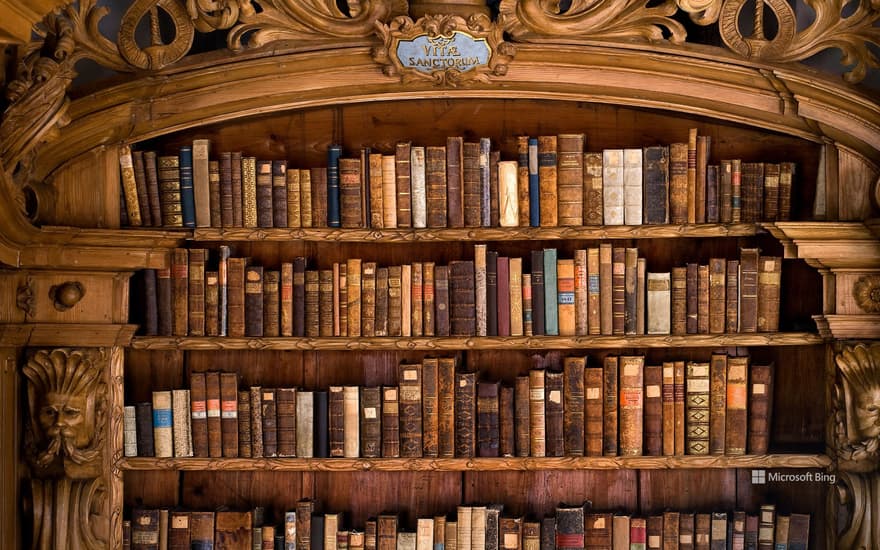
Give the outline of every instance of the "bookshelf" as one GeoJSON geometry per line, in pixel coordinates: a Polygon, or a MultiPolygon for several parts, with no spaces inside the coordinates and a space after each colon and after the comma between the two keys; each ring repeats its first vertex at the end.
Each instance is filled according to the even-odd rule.
{"type": "MultiPolygon", "coordinates": [[[[876,484],[877,469],[853,457],[859,428],[845,421],[861,390],[847,368],[869,372],[858,380],[877,381],[873,364],[844,348],[878,338],[876,293],[880,254],[876,221],[880,107],[866,92],[792,64],[738,57],[731,52],[590,38],[562,25],[541,26],[513,14],[506,0],[502,7],[515,56],[482,80],[456,82],[403,78],[372,56],[383,40],[373,34],[374,20],[388,21],[392,2],[376,2],[347,24],[352,36],[296,28],[292,43],[190,56],[89,94],[75,95],[59,115],[69,82],[51,93],[33,87],[28,96],[44,116],[32,130],[20,123],[23,103],[13,102],[4,115],[0,159],[7,169],[23,165],[27,177],[2,174],[0,230],[0,349],[6,364],[0,389],[4,438],[0,457],[3,548],[21,548],[44,534],[25,532],[32,519],[20,504],[32,497],[18,479],[53,484],[21,443],[32,436],[30,379],[21,374],[40,351],[59,351],[51,357],[75,372],[80,351],[101,369],[102,387],[91,390],[101,412],[93,440],[101,442],[85,473],[58,458],[68,478],[98,483],[107,493],[90,520],[109,548],[122,548],[122,525],[134,508],[247,509],[264,505],[276,519],[302,498],[314,498],[322,512],[346,512],[350,528],[383,511],[397,510],[406,529],[414,530],[417,518],[453,512],[459,505],[505,503],[505,514],[551,516],[559,503],[592,500],[594,510],[650,515],[665,511],[756,510],[771,501],[781,513],[810,512],[810,548],[846,548],[847,540],[877,545],[858,525],[873,525],[875,514],[845,527],[854,533],[837,541],[837,511],[825,505],[836,489],[828,484],[752,484],[751,469],[836,473],[840,479],[876,484]],[[713,351],[750,356],[754,363],[777,365],[768,454],[733,456],[378,458],[160,458],[123,456],[123,406],[150,400],[153,391],[188,388],[191,372],[237,372],[240,385],[324,390],[337,385],[396,386],[398,364],[437,355],[455,356],[459,369],[509,386],[541,360],[555,369],[568,354],[586,356],[593,367],[612,355],[644,355],[650,365],[669,361],[708,361],[713,351]],[[324,167],[329,144],[338,143],[349,158],[365,146],[390,155],[399,139],[426,146],[443,145],[447,136],[488,137],[504,161],[517,159],[517,137],[585,132],[588,150],[638,148],[686,141],[691,127],[712,138],[711,159],[796,163],[798,176],[789,221],[552,227],[368,228],[120,227],[119,159],[122,146],[172,153],[196,139],[211,139],[211,152],[236,151],[306,169],[324,167]],[[212,259],[223,244],[271,270],[301,255],[322,269],[354,257],[385,265],[473,259],[474,244],[484,244],[510,257],[526,257],[533,249],[558,248],[562,257],[609,242],[616,247],[637,247],[653,272],[717,257],[734,258],[747,246],[783,260],[780,330],[755,333],[567,336],[261,337],[143,336],[138,273],[168,267],[173,248],[206,249],[212,259]],[[69,305],[56,289],[78,281],[86,291],[69,305]]],[[[43,517],[65,518],[70,509],[43,500],[43,517]]],[[[877,497],[850,489],[851,502],[877,497]]]]}

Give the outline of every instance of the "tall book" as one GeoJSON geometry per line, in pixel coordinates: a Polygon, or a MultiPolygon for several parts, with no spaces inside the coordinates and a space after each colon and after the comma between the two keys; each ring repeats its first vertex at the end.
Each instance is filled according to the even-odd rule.
{"type": "Polygon", "coordinates": [[[545,423],[546,447],[545,452],[546,456],[557,457],[564,455],[564,428],[563,409],[564,373],[552,370],[547,370],[544,377],[545,389],[545,423]]]}
{"type": "Polygon", "coordinates": [[[328,458],[329,456],[329,396],[327,391],[315,391],[313,397],[313,416],[314,420],[313,431],[313,449],[315,458],[328,458]]]}
{"type": "Polygon", "coordinates": [[[612,518],[612,550],[631,550],[630,542],[631,530],[631,515],[615,514],[612,518]]]}
{"type": "Polygon", "coordinates": [[[779,183],[779,189],[778,212],[777,219],[781,221],[789,221],[791,217],[793,180],[796,174],[796,165],[792,162],[780,162],[779,183]]]}
{"type": "Polygon", "coordinates": [[[691,128],[688,133],[687,152],[687,223],[697,223],[697,218],[697,152],[698,130],[695,128],[691,128]]]}
{"type": "Polygon", "coordinates": [[[628,148],[623,150],[623,184],[624,206],[624,224],[629,225],[641,225],[643,220],[643,150],[628,148]]]}
{"type": "MultiPolygon", "coordinates": [[[[489,336],[499,336],[498,320],[499,316],[498,302],[498,255],[497,251],[487,250],[485,259],[486,267],[486,334],[489,336]]],[[[482,259],[476,257],[481,253],[479,248],[475,248],[475,259],[482,259]]]]}
{"type": "Polygon", "coordinates": [[[455,457],[471,457],[476,456],[476,413],[476,394],[477,388],[476,373],[466,373],[460,372],[455,374],[454,406],[455,414],[455,429],[454,433],[455,443],[455,457]]]}
{"type": "Polygon", "coordinates": [[[732,211],[733,203],[732,199],[733,193],[733,167],[732,160],[726,159],[722,159],[720,163],[718,171],[719,201],[719,223],[733,223],[733,218],[732,211]]]}
{"type": "Polygon", "coordinates": [[[659,365],[647,365],[644,370],[644,444],[645,454],[649,456],[663,456],[663,431],[664,417],[662,393],[663,385],[663,367],[659,365]]]}
{"type": "Polygon", "coordinates": [[[681,335],[687,333],[687,267],[673,267],[670,274],[671,296],[670,308],[671,326],[671,334],[681,335]]]}
{"type": "Polygon", "coordinates": [[[604,367],[586,367],[584,374],[585,410],[585,448],[586,456],[603,456],[604,398],[604,367]]]}
{"type": "Polygon", "coordinates": [[[780,294],[782,258],[773,256],[761,256],[758,265],[758,296],[757,319],[757,331],[762,332],[776,332],[779,328],[780,294]]]}
{"type": "Polygon", "coordinates": [[[748,454],[767,454],[769,445],[772,410],[773,406],[774,376],[774,366],[772,363],[763,365],[751,365],[750,370],[749,393],[747,406],[748,416],[748,454]]]}
{"type": "Polygon", "coordinates": [[[382,387],[382,457],[389,458],[400,457],[399,417],[399,393],[397,387],[382,387]]]}
{"type": "Polygon", "coordinates": [[[361,179],[362,175],[360,158],[340,158],[338,162],[339,178],[339,202],[340,226],[344,228],[356,228],[363,227],[361,216],[362,212],[361,204],[362,196],[361,179]]]}
{"type": "Polygon", "coordinates": [[[437,370],[438,420],[438,439],[437,446],[438,456],[448,458],[455,456],[455,384],[456,380],[455,373],[455,362],[453,358],[446,357],[438,360],[437,370]]]}
{"type": "Polygon", "coordinates": [[[157,157],[157,178],[159,191],[160,215],[163,227],[184,227],[180,183],[180,164],[178,155],[167,155],[157,157]]]}
{"type": "MultiPolygon", "coordinates": [[[[326,198],[327,226],[332,227],[341,227],[341,183],[340,178],[339,163],[342,153],[342,147],[337,144],[332,144],[328,146],[327,164],[326,198]]],[[[323,225],[322,222],[317,225],[323,225]]]]}
{"type": "Polygon", "coordinates": [[[451,261],[449,265],[450,309],[450,336],[474,336],[476,332],[474,265],[474,261],[451,261]]]}
{"type": "Polygon", "coordinates": [[[464,226],[469,227],[481,227],[481,203],[482,199],[480,185],[480,142],[464,142],[462,152],[463,169],[462,170],[463,204],[464,226]]]}
{"type": "Polygon", "coordinates": [[[344,456],[348,458],[357,458],[361,455],[360,446],[360,388],[356,386],[344,386],[343,391],[343,415],[344,437],[344,456]]]}
{"type": "Polygon", "coordinates": [[[500,409],[499,405],[500,393],[500,382],[477,382],[477,400],[476,404],[477,418],[477,455],[481,457],[500,457],[500,409]]]}
{"type": "Polygon", "coordinates": [[[426,177],[426,152],[424,146],[412,146],[410,153],[411,189],[412,227],[417,228],[423,228],[427,227],[427,200],[426,177]]]}
{"type": "Polygon", "coordinates": [[[670,272],[662,273],[647,273],[647,334],[671,334],[671,281],[670,272]]]}
{"type": "Polygon", "coordinates": [[[748,428],[748,357],[740,356],[727,358],[727,371],[725,433],[725,455],[744,455],[746,451],[748,428]]]}
{"type": "Polygon", "coordinates": [[[296,455],[296,388],[284,388],[278,387],[275,392],[276,410],[277,422],[276,420],[277,440],[277,456],[282,457],[291,457],[296,455]]]}
{"type": "Polygon", "coordinates": [[[707,165],[706,182],[706,223],[718,223],[720,218],[720,196],[719,165],[715,164],[707,165]]]}
{"type": "Polygon", "coordinates": [[[583,183],[583,197],[584,203],[583,207],[584,225],[602,225],[603,221],[603,154],[600,152],[588,152],[583,155],[583,162],[584,166],[583,173],[584,178],[583,183]]]}
{"type": "Polygon", "coordinates": [[[250,389],[238,391],[238,400],[237,409],[239,417],[238,420],[238,452],[240,457],[245,458],[249,458],[253,457],[252,448],[251,411],[250,405],[251,401],[250,396],[250,389]]]}
{"type": "Polygon", "coordinates": [[[376,336],[376,262],[363,262],[361,276],[361,334],[366,337],[371,337],[376,336]]]}
{"type": "Polygon", "coordinates": [[[687,455],[704,455],[709,454],[710,402],[710,364],[692,361],[687,363],[686,386],[686,437],[687,455]]]}
{"type": "Polygon", "coordinates": [[[534,369],[529,372],[529,415],[530,455],[533,457],[542,457],[546,456],[546,419],[545,412],[546,408],[545,399],[545,370],[534,369]]]}
{"type": "Polygon", "coordinates": [[[304,321],[305,331],[304,336],[315,337],[319,336],[322,327],[325,326],[320,322],[330,316],[328,315],[320,315],[321,284],[320,277],[320,272],[316,270],[307,270],[304,274],[304,302],[303,306],[305,323],[304,321]]]}
{"type": "Polygon", "coordinates": [[[223,372],[219,374],[220,390],[220,417],[221,453],[223,457],[235,458],[239,456],[238,419],[238,374],[234,372],[223,372]]]}
{"type": "Polygon", "coordinates": [[[618,443],[619,423],[619,356],[606,356],[603,365],[603,455],[608,456],[617,456],[619,451],[618,443]]]}
{"type": "Polygon", "coordinates": [[[295,168],[288,168],[285,173],[286,199],[286,227],[294,228],[298,228],[302,227],[302,212],[303,208],[310,209],[310,205],[304,205],[301,194],[300,170],[295,168]]]}
{"type": "Polygon", "coordinates": [[[434,272],[434,302],[435,336],[449,336],[450,332],[450,310],[449,305],[450,301],[449,282],[449,267],[436,265],[434,272]]]}
{"type": "Polygon", "coordinates": [[[276,337],[280,335],[280,272],[276,270],[266,270],[264,273],[263,288],[263,336],[268,337],[276,337]]]}
{"type": "Polygon", "coordinates": [[[668,196],[669,192],[669,148],[664,146],[652,146],[643,148],[643,172],[644,178],[642,191],[644,206],[644,215],[643,220],[645,224],[664,224],[669,222],[668,196]]]}
{"type": "Polygon", "coordinates": [[[305,208],[301,209],[302,223],[303,227],[328,227],[329,213],[328,214],[329,204],[327,194],[329,190],[328,181],[330,168],[318,167],[307,170],[300,170],[301,201],[303,206],[311,204],[311,209],[305,208]]]}
{"type": "Polygon", "coordinates": [[[699,270],[700,266],[695,263],[688,263],[686,267],[686,311],[687,313],[686,330],[688,334],[697,334],[699,330],[699,270]]]}
{"type": "Polygon", "coordinates": [[[426,220],[427,227],[434,228],[447,227],[448,194],[447,185],[447,173],[446,168],[447,152],[445,146],[427,146],[425,150],[427,219],[426,220]]]}
{"type": "Polygon", "coordinates": [[[272,175],[272,161],[266,160],[256,160],[256,193],[257,215],[257,226],[263,228],[273,228],[274,218],[272,175]]]}
{"type": "Polygon", "coordinates": [[[439,380],[440,360],[436,358],[425,358],[422,363],[422,415],[423,443],[422,456],[429,457],[439,457],[439,380]]]}
{"type": "Polygon", "coordinates": [[[328,389],[328,396],[329,418],[328,422],[329,430],[329,454],[331,458],[344,456],[345,433],[344,426],[344,401],[343,386],[330,386],[328,389]]]}
{"type": "Polygon", "coordinates": [[[574,287],[575,309],[575,334],[581,336],[589,334],[589,302],[588,271],[588,253],[586,249],[576,249],[574,255],[574,287]]]}
{"type": "Polygon", "coordinates": [[[574,259],[557,259],[557,308],[558,334],[562,336],[574,336],[576,332],[575,276],[574,259]]]}
{"type": "MultiPolygon", "coordinates": [[[[375,277],[375,313],[374,336],[388,336],[389,292],[388,282],[389,276],[389,269],[386,267],[377,267],[375,277]]],[[[332,287],[332,273],[331,275],[331,289],[332,287]]]]}
{"type": "Polygon", "coordinates": [[[360,443],[361,455],[365,458],[374,458],[381,457],[382,445],[382,402],[381,387],[377,386],[362,387],[360,391],[360,443]]]}
{"type": "Polygon", "coordinates": [[[153,418],[152,427],[155,457],[174,457],[173,430],[172,399],[171,391],[154,391],[152,394],[152,416],[153,418]]]}
{"type": "Polygon", "coordinates": [[[297,391],[296,402],[296,419],[295,423],[296,437],[296,456],[302,458],[309,458],[314,456],[314,393],[310,391],[297,391]]]}
{"type": "Polygon", "coordinates": [[[689,223],[688,214],[688,143],[674,143],[669,146],[669,222],[675,224],[689,223]]]}
{"type": "Polygon", "coordinates": [[[724,332],[729,333],[734,333],[738,331],[739,319],[740,296],[739,292],[740,264],[739,260],[728,260],[726,264],[726,273],[725,296],[726,303],[725,308],[724,332]]]}
{"type": "Polygon", "coordinates": [[[382,227],[387,228],[397,228],[397,206],[396,187],[395,154],[389,154],[381,156],[382,192],[382,227]]]}
{"type": "Polygon", "coordinates": [[[640,331],[638,322],[641,317],[644,322],[643,316],[639,315],[638,266],[638,249],[633,247],[624,248],[624,329],[624,334],[631,334],[644,333],[644,324],[640,331]]]}
{"type": "Polygon", "coordinates": [[[157,321],[157,334],[163,336],[173,336],[173,319],[174,321],[172,270],[170,266],[156,270],[156,297],[157,321]]]}
{"type": "Polygon", "coordinates": [[[556,507],[555,546],[556,550],[584,550],[584,545],[585,515],[583,506],[571,506],[561,505],[556,507]]]}
{"type": "Polygon", "coordinates": [[[707,170],[710,152],[711,142],[711,136],[705,135],[698,135],[696,143],[695,160],[695,188],[694,192],[695,208],[695,223],[705,223],[707,220],[706,216],[707,208],[707,170]]]}
{"type": "Polygon", "coordinates": [[[347,335],[350,337],[357,337],[361,336],[361,320],[362,307],[361,300],[362,288],[361,284],[362,270],[362,259],[350,258],[347,261],[346,278],[347,292],[346,290],[347,310],[347,335]]]}
{"type": "Polygon", "coordinates": [[[741,221],[745,223],[752,223],[762,221],[763,217],[764,173],[766,164],[758,162],[742,162],[741,167],[741,221]]]}
{"type": "Polygon", "coordinates": [[[776,163],[764,163],[764,170],[763,203],[763,220],[768,221],[774,221],[778,220],[780,191],[780,164],[776,163]]]}
{"type": "Polygon", "coordinates": [[[544,136],[537,137],[538,172],[539,186],[540,227],[554,227],[558,225],[558,175],[557,168],[558,143],[557,136],[544,136]]]}
{"type": "Polygon", "coordinates": [[[709,446],[709,454],[716,455],[724,455],[726,447],[727,382],[728,358],[727,353],[713,353],[710,360],[710,380],[709,401],[710,405],[709,446]]]}
{"type": "MultiPolygon", "coordinates": [[[[140,203],[139,190],[136,180],[131,148],[127,144],[120,147],[119,157],[120,169],[120,175],[124,197],[124,203],[128,217],[128,225],[137,227],[151,224],[144,224],[142,220],[140,203]]],[[[145,181],[143,187],[146,191],[145,181]]]]}
{"type": "Polygon", "coordinates": [[[557,157],[558,225],[563,226],[580,226],[584,224],[583,210],[584,198],[583,200],[584,160],[583,155],[585,138],[584,134],[561,134],[556,137],[558,150],[557,157]]]}
{"type": "MultiPolygon", "coordinates": [[[[479,142],[479,151],[478,164],[479,172],[480,190],[481,226],[488,227],[492,225],[492,194],[491,190],[492,180],[490,167],[491,147],[491,143],[490,138],[482,137],[479,142]]],[[[495,197],[497,197],[497,180],[495,197]]]]}
{"type": "Polygon", "coordinates": [[[602,333],[601,328],[602,311],[601,310],[602,298],[601,294],[600,255],[600,248],[593,247],[587,250],[587,277],[588,331],[589,335],[598,335],[602,333]]]}
{"type": "Polygon", "coordinates": [[[697,311],[697,332],[701,334],[705,334],[709,333],[710,321],[710,272],[709,265],[698,265],[697,304],[698,304],[697,311]]]}
{"type": "Polygon", "coordinates": [[[397,227],[404,228],[413,228],[412,219],[411,161],[411,142],[400,141],[395,145],[395,176],[397,216],[397,227]]]}
{"type": "Polygon", "coordinates": [[[747,333],[758,332],[758,316],[759,268],[759,250],[755,248],[741,248],[740,266],[739,293],[740,297],[739,306],[739,332],[747,333]]]}
{"type": "MultiPolygon", "coordinates": [[[[687,409],[688,411],[686,396],[686,365],[684,361],[673,361],[674,383],[674,392],[673,396],[674,414],[674,454],[679,456],[685,454],[687,437],[687,409]]],[[[698,382],[695,386],[695,390],[702,389],[704,382],[698,382]]]]}
{"type": "Polygon", "coordinates": [[[204,281],[205,322],[205,336],[220,336],[219,304],[219,275],[217,271],[206,271],[204,281]]]}
{"type": "Polygon", "coordinates": [[[499,210],[499,225],[502,227],[515,227],[520,225],[519,195],[517,165],[516,161],[500,161],[497,166],[498,182],[499,210]]]}
{"type": "Polygon", "coordinates": [[[474,276],[476,336],[486,336],[488,327],[487,294],[487,245],[483,244],[474,244],[474,276]]]}
{"type": "Polygon", "coordinates": [[[605,225],[623,225],[625,220],[624,181],[624,151],[620,149],[604,149],[603,154],[603,216],[605,225]]]}
{"type": "Polygon", "coordinates": [[[423,448],[422,381],[422,364],[401,364],[398,369],[399,399],[400,445],[400,457],[421,457],[423,448]]]}
{"type": "Polygon", "coordinates": [[[708,295],[709,303],[709,315],[708,332],[714,334],[724,333],[725,331],[727,309],[726,292],[727,276],[726,272],[727,262],[724,258],[711,258],[709,262],[709,291],[708,295]]]}
{"type": "Polygon", "coordinates": [[[180,146],[178,158],[179,162],[180,193],[182,210],[183,226],[191,228],[196,226],[195,215],[195,203],[193,173],[193,150],[191,145],[180,146]]]}
{"type": "Polygon", "coordinates": [[[515,419],[516,417],[514,388],[507,386],[501,386],[499,400],[499,421],[500,425],[499,448],[499,455],[505,457],[511,457],[516,455],[516,440],[515,419]]]}
{"type": "Polygon", "coordinates": [[[529,218],[530,212],[529,181],[529,136],[520,135],[516,137],[517,149],[517,189],[518,211],[518,226],[523,227],[527,227],[531,224],[529,218]]]}
{"type": "Polygon", "coordinates": [[[255,157],[246,156],[242,156],[241,161],[242,215],[243,227],[254,228],[258,226],[257,171],[257,161],[255,157]]]}
{"type": "Polygon", "coordinates": [[[530,386],[529,375],[522,375],[515,378],[514,393],[515,438],[515,452],[517,457],[526,457],[530,455],[530,386]]]}
{"type": "Polygon", "coordinates": [[[463,137],[448,137],[446,145],[446,174],[447,196],[447,221],[448,227],[464,227],[464,203],[463,170],[464,166],[463,155],[463,137]]]}
{"type": "Polygon", "coordinates": [[[565,357],[563,365],[563,393],[564,401],[563,405],[564,415],[563,419],[564,451],[564,456],[584,456],[585,450],[584,444],[585,424],[585,400],[584,371],[586,364],[586,357],[565,357]]]}
{"type": "Polygon", "coordinates": [[[263,336],[263,276],[264,272],[262,266],[247,266],[245,270],[245,336],[259,337],[263,336]]]}
{"type": "Polygon", "coordinates": [[[209,457],[208,438],[207,410],[206,375],[202,372],[192,372],[190,375],[190,405],[191,415],[190,424],[192,435],[193,452],[196,457],[209,457]]]}
{"type": "Polygon", "coordinates": [[[390,266],[388,269],[388,295],[387,318],[388,336],[402,336],[402,280],[402,266],[390,266]]]}
{"type": "Polygon", "coordinates": [[[189,297],[188,299],[189,278],[188,273],[189,269],[188,250],[183,248],[174,248],[171,254],[171,265],[172,313],[172,328],[174,336],[186,336],[188,331],[189,297]]]}
{"type": "Polygon", "coordinates": [[[611,334],[620,335],[625,334],[626,322],[626,248],[615,248],[611,250],[611,262],[612,266],[611,281],[611,313],[612,319],[611,334]]]}
{"type": "Polygon", "coordinates": [[[557,249],[553,248],[549,248],[543,250],[543,269],[544,291],[544,334],[551,335],[559,335],[558,312],[558,292],[557,263],[557,249]]]}
{"type": "Polygon", "coordinates": [[[619,361],[619,455],[624,456],[639,456],[643,454],[644,404],[644,356],[620,356],[619,361]]]}

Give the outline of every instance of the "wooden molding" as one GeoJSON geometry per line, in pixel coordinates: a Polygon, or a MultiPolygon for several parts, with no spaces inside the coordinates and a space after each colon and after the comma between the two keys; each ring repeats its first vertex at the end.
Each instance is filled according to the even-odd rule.
{"type": "Polygon", "coordinates": [[[74,342],[83,347],[128,346],[138,325],[118,324],[82,324],[42,323],[40,324],[0,324],[0,345],[14,347],[37,346],[64,346],[74,342]]]}
{"type": "Polygon", "coordinates": [[[0,10],[3,14],[0,24],[0,43],[19,44],[26,44],[31,38],[33,26],[55,7],[64,5],[71,2],[62,0],[30,0],[26,1],[16,0],[0,0],[0,10]]]}

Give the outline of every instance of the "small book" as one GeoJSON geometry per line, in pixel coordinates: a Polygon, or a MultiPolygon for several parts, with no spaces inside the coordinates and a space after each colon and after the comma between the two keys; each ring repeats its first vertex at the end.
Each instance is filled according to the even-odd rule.
{"type": "Polygon", "coordinates": [[[173,437],[172,433],[173,429],[172,402],[171,391],[154,391],[152,394],[152,416],[153,418],[152,427],[155,455],[157,457],[174,457],[174,452],[173,437]]]}
{"type": "Polygon", "coordinates": [[[251,550],[253,540],[252,527],[253,523],[252,512],[219,511],[215,513],[215,522],[214,545],[216,548],[220,548],[232,550],[251,550]]]}

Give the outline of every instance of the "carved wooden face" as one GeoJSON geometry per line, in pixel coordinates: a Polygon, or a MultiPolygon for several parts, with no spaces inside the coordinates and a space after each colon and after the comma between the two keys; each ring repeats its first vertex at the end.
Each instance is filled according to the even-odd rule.
{"type": "Polygon", "coordinates": [[[856,428],[861,438],[875,438],[880,437],[880,388],[871,388],[873,389],[858,394],[855,403],[855,420],[856,428]]]}
{"type": "Polygon", "coordinates": [[[59,435],[65,439],[72,442],[75,448],[86,448],[90,442],[92,437],[92,429],[89,419],[92,415],[89,399],[82,395],[71,395],[62,393],[50,392],[44,396],[38,412],[38,421],[47,439],[56,439],[59,435]]]}

